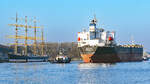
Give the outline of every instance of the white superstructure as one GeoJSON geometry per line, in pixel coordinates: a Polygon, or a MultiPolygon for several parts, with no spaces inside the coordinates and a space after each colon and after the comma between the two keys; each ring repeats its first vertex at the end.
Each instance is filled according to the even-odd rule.
{"type": "Polygon", "coordinates": [[[97,21],[95,17],[90,23],[89,26],[89,31],[85,31],[85,30],[82,32],[78,32],[78,47],[81,47],[86,45],[93,46],[112,46],[116,44],[115,39],[115,32],[113,31],[103,31],[105,30],[101,28],[97,28],[96,25],[97,21]]]}

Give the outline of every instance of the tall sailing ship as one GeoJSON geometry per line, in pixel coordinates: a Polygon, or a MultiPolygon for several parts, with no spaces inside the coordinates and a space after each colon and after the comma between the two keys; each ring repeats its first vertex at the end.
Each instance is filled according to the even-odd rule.
{"type": "Polygon", "coordinates": [[[49,58],[46,54],[45,56],[44,49],[44,40],[43,31],[43,27],[38,27],[36,26],[37,24],[36,25],[37,21],[35,17],[33,21],[34,25],[35,26],[28,25],[28,20],[26,15],[25,18],[25,24],[19,24],[18,21],[19,19],[16,13],[16,19],[15,17],[16,23],[14,24],[8,24],[9,26],[13,26],[15,27],[15,31],[16,31],[14,36],[6,36],[9,38],[13,38],[15,39],[15,43],[14,43],[10,45],[14,45],[14,53],[9,53],[8,55],[9,61],[15,61],[15,62],[19,61],[23,61],[27,62],[32,61],[38,62],[36,61],[48,61],[48,57],[49,58]],[[37,44],[37,40],[41,40],[40,46],[41,50],[41,52],[40,50],[41,54],[38,54],[37,50],[37,46],[39,46],[39,44],[37,44]],[[37,37],[37,28],[41,28],[41,37],[37,37]],[[33,29],[34,35],[35,36],[29,36],[29,29],[33,29]],[[33,46],[33,50],[32,54],[31,51],[29,54],[28,50],[29,52],[28,48],[29,46],[33,46]],[[22,31],[18,29],[22,28],[25,30],[21,32],[24,32],[24,35],[19,35],[19,31],[22,31]],[[21,53],[19,53],[19,49],[18,48],[19,46],[23,46],[24,49],[23,49],[21,53]],[[19,39],[23,39],[24,41],[24,43],[19,43],[19,39]],[[31,44],[30,43],[29,45],[28,40],[32,40],[35,42],[31,44]]]}
{"type": "Polygon", "coordinates": [[[137,61],[142,61],[143,57],[143,46],[141,45],[136,44],[128,45],[117,45],[115,36],[115,32],[113,31],[106,31],[102,28],[97,28],[97,19],[95,18],[90,22],[89,27],[89,31],[78,32],[78,47],[82,58],[84,62],[102,63],[122,62],[137,61]]]}

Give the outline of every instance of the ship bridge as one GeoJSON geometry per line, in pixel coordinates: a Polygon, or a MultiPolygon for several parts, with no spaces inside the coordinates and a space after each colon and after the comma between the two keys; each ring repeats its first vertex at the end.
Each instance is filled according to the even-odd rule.
{"type": "Polygon", "coordinates": [[[98,28],[96,27],[97,21],[97,20],[94,16],[94,19],[92,19],[89,25],[89,31],[78,32],[78,46],[81,47],[86,45],[93,46],[101,46],[112,45],[116,44],[115,39],[115,32],[114,31],[110,32],[112,31],[106,31],[102,28],[98,28]]]}

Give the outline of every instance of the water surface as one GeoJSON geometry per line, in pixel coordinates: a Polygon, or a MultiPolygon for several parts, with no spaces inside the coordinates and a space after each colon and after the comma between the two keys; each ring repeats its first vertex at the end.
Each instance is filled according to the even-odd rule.
{"type": "Polygon", "coordinates": [[[40,62],[20,63],[0,63],[0,84],[150,84],[150,61],[140,62],[120,63],[113,64],[93,63],[82,63],[82,61],[74,61],[69,64],[54,64],[47,62],[40,62]]]}

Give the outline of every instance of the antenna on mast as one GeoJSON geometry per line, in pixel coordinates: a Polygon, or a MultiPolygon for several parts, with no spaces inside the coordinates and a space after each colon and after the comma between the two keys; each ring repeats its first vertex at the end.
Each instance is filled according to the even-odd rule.
{"type": "Polygon", "coordinates": [[[131,44],[134,45],[135,44],[133,35],[131,35],[131,44]]]}
{"type": "Polygon", "coordinates": [[[95,23],[97,23],[96,14],[94,14],[94,19],[95,23]]]}

